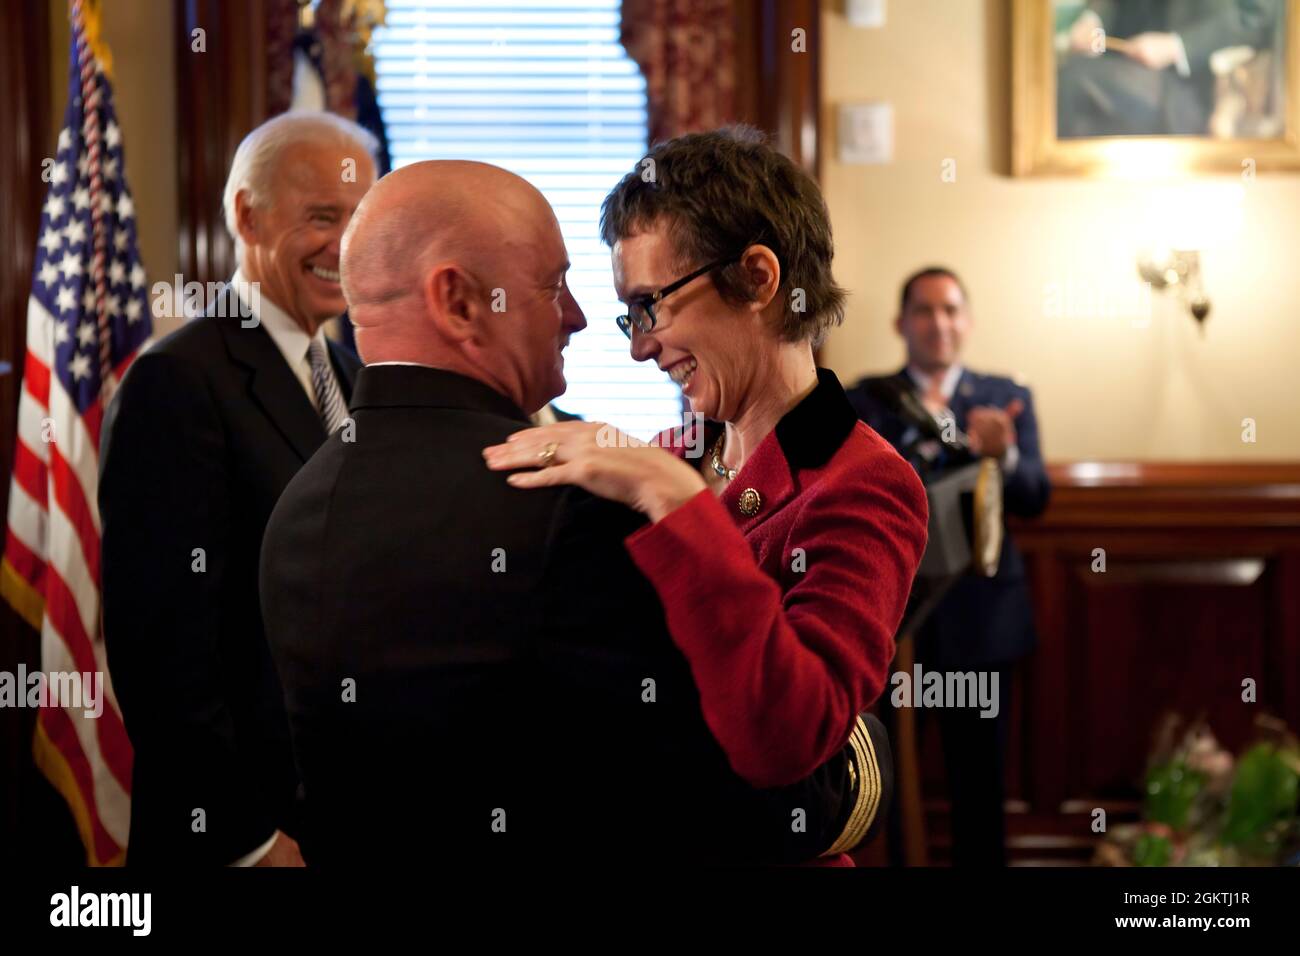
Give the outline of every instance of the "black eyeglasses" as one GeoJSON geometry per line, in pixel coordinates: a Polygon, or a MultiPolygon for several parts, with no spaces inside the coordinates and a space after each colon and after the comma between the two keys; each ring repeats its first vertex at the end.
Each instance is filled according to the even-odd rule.
{"type": "Polygon", "coordinates": [[[651,332],[656,326],[655,305],[667,296],[680,289],[692,281],[716,269],[740,261],[740,255],[715,261],[703,267],[649,295],[639,296],[629,302],[629,313],[617,317],[615,321],[619,329],[630,339],[633,325],[643,334],[651,332]]]}

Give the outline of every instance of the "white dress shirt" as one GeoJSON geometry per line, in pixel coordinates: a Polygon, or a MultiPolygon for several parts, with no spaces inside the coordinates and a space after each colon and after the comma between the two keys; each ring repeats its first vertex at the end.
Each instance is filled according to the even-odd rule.
{"type": "Polygon", "coordinates": [[[253,297],[248,290],[248,282],[237,269],[230,281],[244,304],[268,333],[302,386],[312,405],[319,412],[318,400],[313,383],[308,351],[313,339],[320,340],[329,355],[323,323],[312,337],[290,316],[263,294],[253,297]]]}
{"type": "MultiPolygon", "coordinates": [[[[1190,64],[1187,55],[1184,40],[1180,33],[1171,33],[1177,44],[1177,58],[1174,64],[1177,73],[1182,77],[1187,78],[1191,76],[1190,64]]],[[[1105,32],[1106,28],[1099,15],[1094,10],[1086,10],[1080,15],[1079,19],[1087,18],[1105,32]]]]}
{"type": "MultiPolygon", "coordinates": [[[[940,384],[940,391],[946,403],[950,403],[956,391],[957,385],[964,369],[960,364],[954,364],[947,369],[940,384]]],[[[908,364],[907,373],[912,379],[921,395],[929,393],[932,381],[931,376],[923,371],[918,366],[908,364]]]]}
{"type": "MultiPolygon", "coordinates": [[[[940,384],[940,391],[946,404],[950,405],[964,370],[960,364],[954,364],[947,369],[940,384]]],[[[909,364],[907,368],[907,374],[915,383],[918,393],[923,396],[929,392],[932,380],[931,376],[916,366],[909,364]]],[[[1004,476],[1010,476],[1015,472],[1019,461],[1019,450],[1017,445],[1011,444],[999,461],[1004,476]]],[[[944,415],[940,414],[935,416],[941,427],[944,423],[944,415]]],[[[950,416],[950,408],[943,410],[950,416]]]]}

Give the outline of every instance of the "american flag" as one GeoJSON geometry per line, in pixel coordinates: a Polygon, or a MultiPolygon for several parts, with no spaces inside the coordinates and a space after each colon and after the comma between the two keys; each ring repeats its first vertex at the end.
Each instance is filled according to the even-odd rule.
{"type": "Polygon", "coordinates": [[[46,164],[49,187],[43,210],[28,310],[26,351],[3,562],[0,566],[0,592],[41,634],[41,670],[47,673],[102,673],[104,704],[98,719],[73,705],[43,706],[38,715],[34,752],[38,765],[70,805],[92,866],[121,863],[127,840],[132,753],[108,675],[100,623],[100,553],[97,474],[101,422],[111,391],[152,331],[145,276],[138,254],[134,206],[125,180],[122,135],[113,110],[110,85],[88,40],[81,2],[73,2],[69,100],[53,163],[46,164]]]}

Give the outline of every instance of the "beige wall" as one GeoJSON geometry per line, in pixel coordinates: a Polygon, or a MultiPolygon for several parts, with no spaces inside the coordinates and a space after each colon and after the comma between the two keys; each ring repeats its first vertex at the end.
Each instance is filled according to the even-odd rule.
{"type": "Polygon", "coordinates": [[[1009,4],[1002,0],[893,0],[885,28],[873,30],[849,27],[841,3],[828,0],[823,22],[824,188],[836,234],[838,280],[852,291],[846,325],[831,335],[823,359],[847,381],[867,372],[901,367],[904,352],[892,326],[899,283],[911,269],[934,262],[950,264],[966,278],[977,322],[965,358],[973,368],[1021,376],[1034,392],[1049,460],[1093,458],[1275,460],[1300,459],[1300,425],[1295,411],[1300,340],[1300,175],[1262,175],[1248,184],[1234,176],[1188,178],[1158,183],[1009,178],[1009,4]],[[1213,311],[1202,334],[1178,301],[1158,295],[1144,302],[1134,266],[1139,246],[1161,241],[1200,249],[1213,311]],[[835,105],[884,100],[894,106],[895,159],[885,166],[840,165],[835,154],[835,105]],[[1242,419],[1257,422],[1257,443],[1242,442],[1242,419]],[[940,173],[945,159],[956,160],[956,182],[944,182],[940,173]]]}
{"type": "MultiPolygon", "coordinates": [[[[164,0],[113,0],[104,4],[103,35],[113,58],[112,80],[115,109],[123,136],[127,180],[135,204],[140,253],[150,286],[157,280],[171,283],[178,264],[177,201],[177,151],[175,109],[175,59],[173,35],[173,4],[164,0]]],[[[63,122],[67,98],[70,35],[66,0],[50,0],[52,81],[52,144],[63,122]]],[[[178,321],[166,319],[154,322],[157,331],[169,331],[178,321]]]]}
{"type": "MultiPolygon", "coordinates": [[[[1292,408],[1300,351],[1300,175],[1264,175],[1243,186],[1235,177],[1186,179],[1157,185],[1081,179],[1018,180],[1008,177],[1009,5],[1005,0],[893,0],[883,30],[848,27],[839,0],[826,0],[824,19],[824,188],[837,235],[836,275],[852,292],[846,325],[828,341],[824,360],[845,379],[901,365],[903,351],[891,326],[899,282],[913,267],[944,262],[963,272],[970,291],[977,323],[966,357],[972,367],[1021,376],[1034,389],[1047,453],[1052,460],[1091,458],[1272,460],[1300,458],[1300,428],[1292,408]],[[1150,238],[1201,248],[1213,311],[1202,334],[1177,302],[1156,296],[1145,309],[1133,268],[1138,248],[1150,238]],[[835,107],[839,102],[892,102],[895,115],[895,159],[887,166],[842,166],[835,159],[835,107]],[[1241,442],[1243,417],[1257,421],[1257,443],[1241,442]],[[956,182],[940,178],[945,159],[956,160],[956,182]]],[[[115,0],[105,5],[105,37],[114,55],[114,93],[126,145],[128,178],[136,202],[141,250],[150,283],[170,280],[177,266],[175,83],[172,4],[155,0],[115,0]]],[[[58,130],[66,100],[68,27],[64,0],[50,0],[53,26],[53,130],[58,130]]]]}

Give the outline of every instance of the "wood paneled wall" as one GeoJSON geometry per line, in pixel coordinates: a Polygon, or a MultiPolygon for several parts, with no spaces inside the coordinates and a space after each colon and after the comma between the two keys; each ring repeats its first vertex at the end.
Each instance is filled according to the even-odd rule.
{"type": "Polygon", "coordinates": [[[821,33],[821,0],[736,0],[735,15],[737,62],[737,120],[765,130],[777,147],[815,177],[819,175],[821,139],[819,125],[821,33]],[[795,30],[804,30],[799,48],[795,50],[795,30]]]}
{"type": "Polygon", "coordinates": [[[267,118],[267,25],[273,0],[240,0],[239,4],[218,0],[176,0],[177,86],[179,268],[186,281],[225,282],[235,270],[234,245],[224,225],[222,199],[226,177],[237,146],[246,134],[267,118]],[[194,30],[204,30],[205,53],[193,54],[194,30]]]}
{"type": "MultiPolygon", "coordinates": [[[[1256,714],[1272,714],[1300,731],[1300,464],[1076,463],[1051,467],[1054,490],[1051,506],[1038,521],[1017,523],[1013,531],[1026,557],[1034,595],[1040,644],[1022,664],[1014,693],[1007,780],[1009,841],[1012,861],[1079,861],[1088,859],[1096,838],[1090,829],[1092,809],[1104,807],[1111,822],[1137,818],[1143,771],[1157,724],[1166,712],[1205,717],[1220,740],[1235,751],[1250,740],[1256,714]],[[1242,702],[1243,681],[1249,678],[1257,684],[1257,703],[1242,702]]],[[[947,813],[937,739],[931,730],[923,738],[923,775],[932,861],[947,857],[947,813]]]]}

